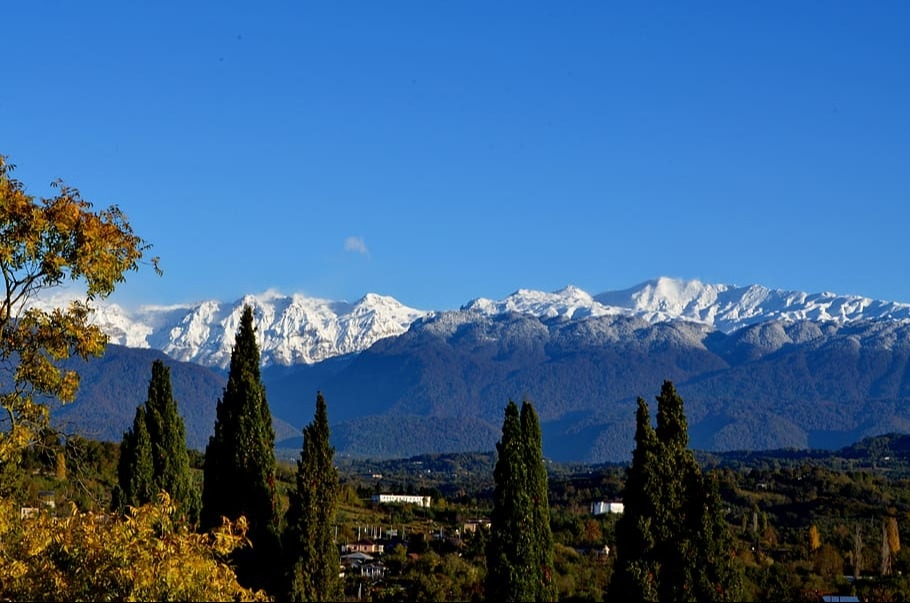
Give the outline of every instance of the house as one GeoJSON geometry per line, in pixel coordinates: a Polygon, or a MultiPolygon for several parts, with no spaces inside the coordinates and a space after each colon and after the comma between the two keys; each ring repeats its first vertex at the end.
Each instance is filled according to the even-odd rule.
{"type": "Polygon", "coordinates": [[[400,494],[374,494],[370,500],[374,503],[381,504],[396,503],[415,504],[422,507],[431,507],[431,497],[429,496],[410,495],[400,494]]]}
{"type": "Polygon", "coordinates": [[[37,493],[37,498],[39,503],[45,507],[49,509],[55,509],[56,505],[56,495],[55,491],[49,490],[42,490],[37,493]]]}
{"type": "Polygon", "coordinates": [[[463,525],[463,532],[465,533],[472,532],[470,533],[476,532],[477,528],[480,527],[489,529],[491,526],[491,521],[487,519],[468,519],[463,525]]]}
{"type": "Polygon", "coordinates": [[[351,553],[382,554],[384,551],[384,544],[379,543],[372,540],[361,540],[346,544],[343,548],[346,551],[351,553]]]}
{"type": "Polygon", "coordinates": [[[374,563],[364,564],[359,567],[360,575],[370,579],[371,580],[380,580],[384,577],[385,571],[385,566],[380,562],[374,563]]]}
{"type": "Polygon", "coordinates": [[[624,504],[620,501],[598,501],[591,503],[591,514],[596,516],[597,515],[612,513],[622,514],[624,510],[624,504]]]}
{"type": "Polygon", "coordinates": [[[358,567],[363,564],[374,560],[373,556],[360,552],[346,554],[341,556],[342,564],[346,567],[358,567]]]}

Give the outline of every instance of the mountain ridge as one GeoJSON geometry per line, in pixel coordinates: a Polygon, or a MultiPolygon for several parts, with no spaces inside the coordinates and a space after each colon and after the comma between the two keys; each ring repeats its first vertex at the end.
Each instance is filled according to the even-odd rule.
{"type": "MultiPolygon", "coordinates": [[[[593,297],[574,287],[547,294],[523,289],[499,302],[476,300],[463,308],[419,315],[399,335],[380,337],[365,349],[307,364],[267,364],[262,373],[274,419],[288,427],[278,447],[291,445],[311,415],[317,390],[327,398],[338,454],[379,454],[390,457],[427,452],[455,452],[494,448],[507,400],[532,400],[541,420],[545,453],[556,460],[606,461],[627,459],[633,445],[635,398],[650,399],[665,378],[674,382],[685,400],[692,444],[706,450],[837,447],[866,436],[893,431],[910,431],[910,322],[894,316],[904,308],[827,295],[787,295],[763,289],[741,288],[732,294],[741,304],[717,302],[728,291],[669,281],[658,282],[624,294],[638,311],[606,312],[591,304],[593,297]],[[777,317],[726,332],[691,315],[747,322],[765,315],[777,317]],[[656,312],[675,313],[678,319],[653,321],[656,312]],[[887,318],[876,318],[869,308],[888,308],[887,318]]],[[[88,371],[77,402],[65,411],[67,420],[93,419],[96,431],[107,421],[115,436],[128,426],[135,404],[141,401],[151,351],[112,345],[123,364],[101,359],[97,371],[88,371]]],[[[220,373],[217,368],[177,361],[183,374],[181,397],[197,442],[206,441],[220,373]]],[[[372,320],[376,305],[369,305],[360,312],[372,320]]]]}
{"type": "MultiPolygon", "coordinates": [[[[163,306],[142,306],[132,311],[115,304],[98,304],[94,321],[109,335],[111,343],[132,347],[159,349],[173,359],[225,369],[229,362],[231,347],[243,304],[253,305],[264,366],[311,364],[334,357],[361,352],[383,338],[401,335],[416,322],[449,310],[420,310],[407,306],[390,296],[368,293],[354,303],[268,291],[257,295],[249,294],[231,303],[209,300],[194,304],[163,306]]],[[[684,320],[708,325],[726,333],[761,322],[776,321],[853,322],[867,320],[910,321],[910,304],[875,300],[867,297],[770,289],[761,285],[706,284],[700,281],[658,277],[624,290],[608,291],[593,295],[571,284],[553,293],[522,288],[500,300],[478,297],[464,304],[458,311],[491,316],[516,313],[547,320],[574,321],[603,316],[635,316],[649,323],[684,320]]]]}

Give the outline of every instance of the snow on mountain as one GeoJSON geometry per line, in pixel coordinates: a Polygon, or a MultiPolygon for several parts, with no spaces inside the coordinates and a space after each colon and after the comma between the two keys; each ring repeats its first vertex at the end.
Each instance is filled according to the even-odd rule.
{"type": "MultiPolygon", "coordinates": [[[[370,293],[355,303],[270,292],[248,296],[229,304],[210,300],[193,305],[143,306],[133,310],[113,304],[98,303],[94,320],[110,337],[112,342],[131,347],[149,347],[161,350],[176,359],[226,369],[244,303],[253,305],[264,365],[289,365],[317,362],[331,357],[362,351],[380,339],[402,334],[418,319],[442,313],[421,311],[405,306],[393,298],[370,293]]],[[[478,317],[491,317],[507,313],[518,313],[546,320],[570,321],[603,316],[636,316],[652,323],[670,320],[688,320],[727,332],[770,320],[793,321],[803,320],[849,322],[863,320],[910,321],[910,304],[880,301],[864,297],[777,290],[755,285],[743,287],[661,277],[625,290],[604,292],[594,296],[572,285],[553,293],[521,289],[501,300],[475,298],[456,312],[446,312],[451,327],[478,317]]]]}
{"type": "Polygon", "coordinates": [[[627,310],[606,305],[598,302],[588,293],[574,286],[569,286],[559,291],[551,293],[521,289],[501,300],[497,301],[484,298],[478,298],[463,306],[461,310],[489,315],[503,314],[512,312],[534,316],[545,319],[561,318],[566,319],[578,319],[596,316],[628,314],[627,310]]]}
{"type": "Polygon", "coordinates": [[[597,302],[626,309],[652,322],[670,319],[685,319],[704,323],[728,333],[745,326],[773,320],[795,321],[800,320],[848,322],[863,320],[910,320],[910,304],[874,300],[863,296],[838,295],[828,292],[811,294],[802,292],[771,289],[759,285],[741,286],[717,284],[704,284],[697,280],[681,280],[662,277],[623,291],[606,292],[593,297],[597,302]]]}
{"type": "Polygon", "coordinates": [[[295,295],[287,296],[271,292],[259,295],[248,295],[230,305],[211,300],[190,306],[144,306],[132,312],[116,305],[99,305],[94,320],[109,336],[112,343],[135,347],[150,347],[159,349],[175,359],[224,368],[229,365],[232,347],[244,304],[252,306],[264,365],[287,365],[316,362],[335,356],[362,351],[379,339],[403,333],[412,322],[427,313],[403,305],[391,297],[368,294],[354,304],[295,295]]]}

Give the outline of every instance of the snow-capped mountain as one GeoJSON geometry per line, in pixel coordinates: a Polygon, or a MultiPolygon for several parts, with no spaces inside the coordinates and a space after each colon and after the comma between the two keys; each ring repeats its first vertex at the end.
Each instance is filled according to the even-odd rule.
{"type": "Polygon", "coordinates": [[[796,321],[800,320],[850,322],[866,320],[910,320],[910,304],[884,301],[853,295],[839,295],[830,292],[808,293],[767,288],[760,285],[739,286],[718,284],[704,284],[697,280],[679,280],[665,277],[646,282],[627,290],[603,293],[594,297],[597,302],[626,309],[652,322],[670,319],[685,319],[709,324],[719,330],[729,333],[743,327],[772,320],[796,321]]]}
{"type": "MultiPolygon", "coordinates": [[[[224,368],[229,364],[231,349],[243,305],[251,304],[254,308],[264,365],[310,364],[339,355],[360,352],[382,338],[403,334],[414,321],[435,313],[411,308],[388,296],[368,294],[355,303],[268,292],[260,295],[248,295],[231,304],[213,301],[181,306],[144,306],[132,311],[113,304],[98,306],[94,320],[109,334],[112,342],[131,347],[157,348],[175,359],[224,368]]],[[[743,287],[661,277],[624,290],[592,295],[572,285],[552,293],[521,289],[501,300],[477,298],[461,307],[459,321],[470,321],[474,315],[491,316],[516,313],[548,320],[572,321],[611,315],[635,316],[652,323],[674,320],[694,321],[728,333],[746,326],[773,320],[793,321],[802,320],[848,322],[864,320],[910,321],[910,304],[874,300],[866,297],[778,290],[756,285],[743,287]]]]}
{"type": "Polygon", "coordinates": [[[229,364],[232,347],[244,304],[253,306],[263,365],[288,365],[317,362],[332,357],[362,351],[380,339],[403,333],[412,322],[427,313],[403,305],[391,297],[369,293],[354,304],[296,295],[287,296],[271,292],[259,295],[248,295],[228,305],[217,301],[207,301],[191,306],[143,306],[133,312],[114,304],[100,306],[96,312],[94,320],[109,336],[111,342],[131,347],[149,347],[161,350],[177,360],[224,368],[229,364]]]}
{"type": "Polygon", "coordinates": [[[631,309],[611,306],[598,302],[588,293],[574,286],[570,286],[552,293],[522,289],[498,301],[482,298],[478,298],[463,306],[461,310],[489,315],[507,314],[512,312],[546,319],[558,318],[568,320],[599,316],[632,313],[631,309]]]}
{"type": "Polygon", "coordinates": [[[593,296],[571,285],[553,294],[522,289],[500,301],[478,298],[464,305],[461,309],[491,315],[513,312],[544,318],[576,319],[594,316],[617,315],[635,316],[653,323],[671,320],[686,320],[705,324],[727,333],[746,326],[774,320],[794,321],[801,320],[849,322],[864,320],[910,320],[910,304],[875,300],[866,297],[837,295],[833,293],[809,293],[771,289],[758,285],[741,287],[721,284],[705,284],[697,280],[684,280],[661,277],[625,290],[604,292],[593,296]]]}

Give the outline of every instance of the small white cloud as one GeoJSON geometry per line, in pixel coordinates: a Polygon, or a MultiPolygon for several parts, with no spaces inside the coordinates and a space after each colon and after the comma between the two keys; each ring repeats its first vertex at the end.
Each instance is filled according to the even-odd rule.
{"type": "Polygon", "coordinates": [[[365,255],[369,255],[369,251],[363,238],[352,236],[346,239],[344,243],[344,248],[346,251],[355,252],[365,255]]]}

